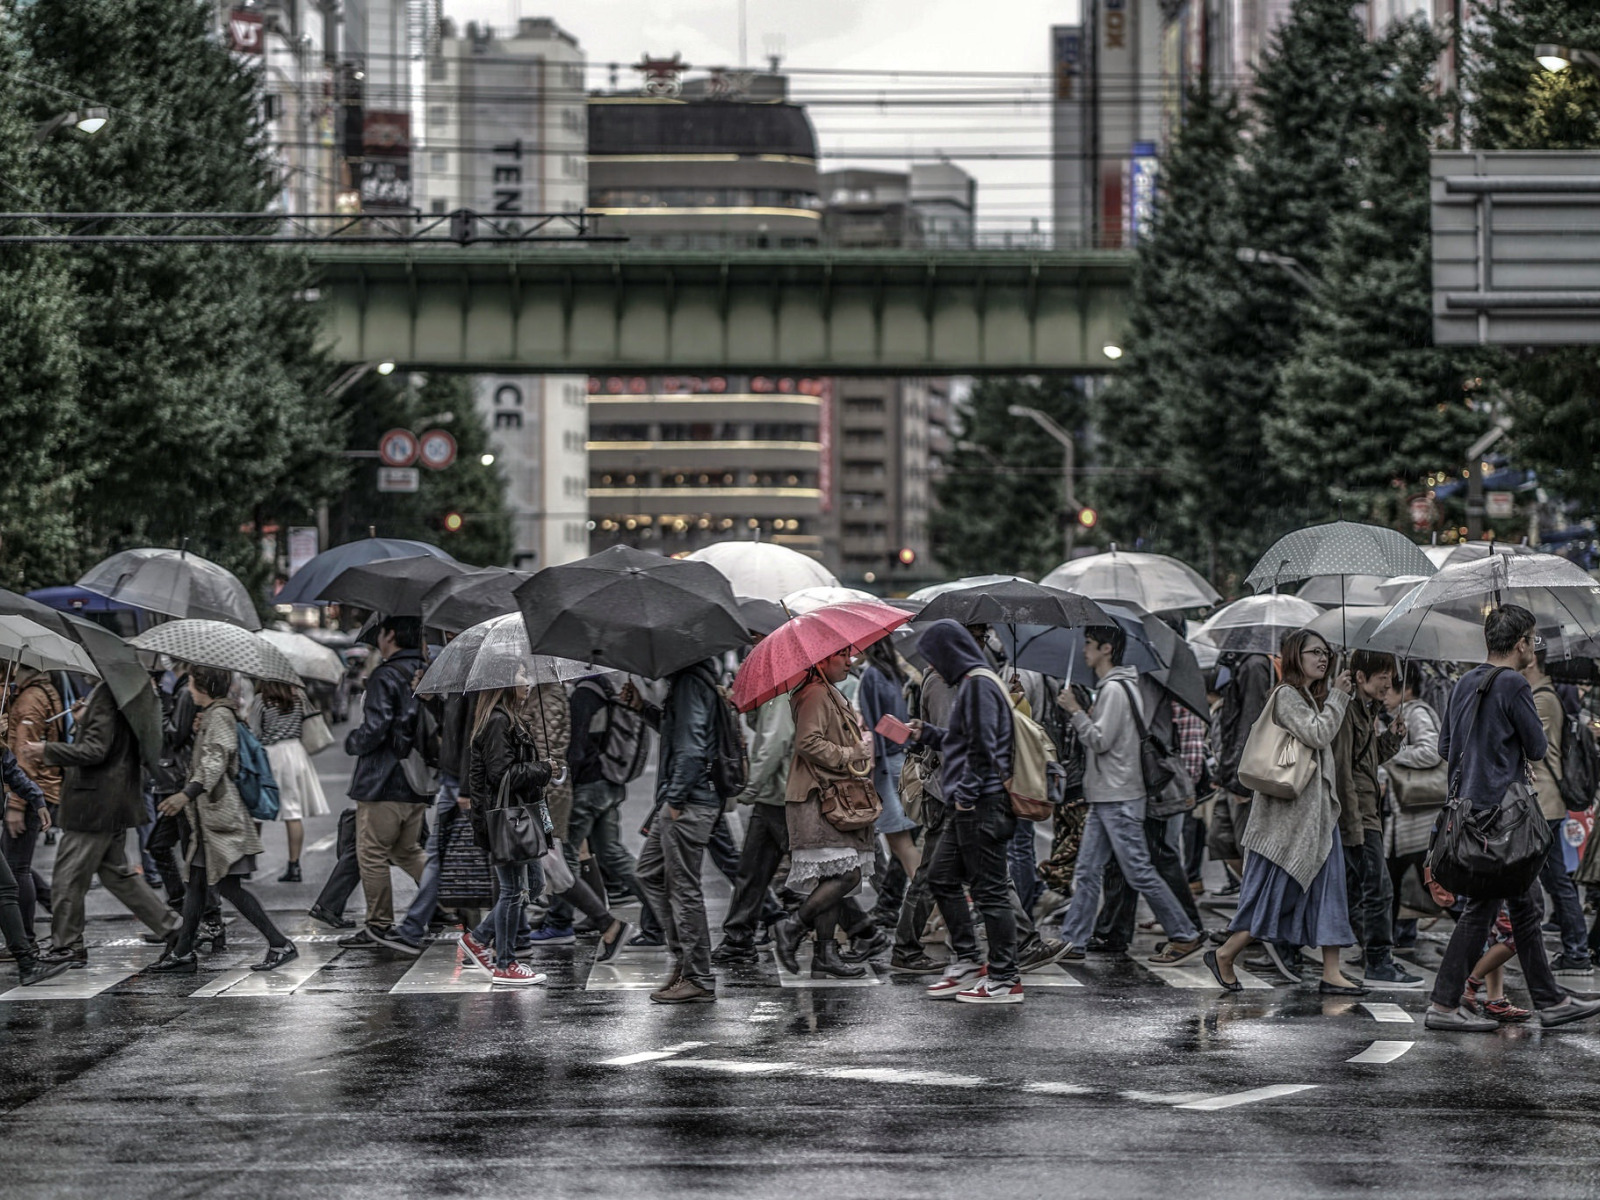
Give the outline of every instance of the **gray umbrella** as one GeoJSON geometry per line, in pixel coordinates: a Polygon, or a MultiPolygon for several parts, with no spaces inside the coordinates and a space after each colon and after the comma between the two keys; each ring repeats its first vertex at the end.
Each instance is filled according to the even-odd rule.
{"type": "Polygon", "coordinates": [[[252,631],[263,627],[248,591],[234,574],[217,564],[185,550],[142,548],[119,552],[95,566],[76,582],[81,588],[145,610],[179,618],[194,618],[224,621],[252,631]]]}
{"type": "Polygon", "coordinates": [[[1194,635],[1195,639],[1208,642],[1219,650],[1246,653],[1277,654],[1283,638],[1290,632],[1308,625],[1320,615],[1316,605],[1295,596],[1268,594],[1242,598],[1221,608],[1202,624],[1194,635]]]}
{"type": "Polygon", "coordinates": [[[1400,575],[1432,576],[1436,569],[1420,547],[1392,528],[1340,521],[1296,530],[1277,540],[1246,577],[1246,584],[1258,592],[1318,576],[1345,577],[1365,575],[1387,579],[1400,575]]]}
{"type": "Polygon", "coordinates": [[[131,644],[139,649],[164,654],[178,661],[232,671],[257,679],[298,685],[300,681],[291,662],[280,650],[256,634],[222,622],[202,620],[180,620],[159,625],[131,639],[131,644]]]}
{"type": "Polygon", "coordinates": [[[387,616],[421,617],[423,598],[443,580],[466,574],[470,569],[452,560],[443,559],[430,555],[414,555],[373,561],[347,568],[323,589],[319,598],[380,612],[387,616]]]}
{"type": "Polygon", "coordinates": [[[421,622],[429,628],[457,633],[498,616],[518,611],[513,590],[531,577],[531,573],[498,567],[489,567],[443,578],[420,597],[421,622]]]}

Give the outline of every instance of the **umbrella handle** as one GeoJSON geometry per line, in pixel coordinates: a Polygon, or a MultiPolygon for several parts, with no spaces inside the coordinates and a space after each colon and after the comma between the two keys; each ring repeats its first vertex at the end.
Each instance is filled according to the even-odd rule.
{"type": "Polygon", "coordinates": [[[567,764],[563,763],[559,771],[552,775],[550,782],[551,786],[559,786],[563,784],[567,781],[569,772],[567,764]]]}

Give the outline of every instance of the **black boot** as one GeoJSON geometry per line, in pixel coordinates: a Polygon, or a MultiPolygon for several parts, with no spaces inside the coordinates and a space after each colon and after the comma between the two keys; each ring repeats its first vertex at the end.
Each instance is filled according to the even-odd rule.
{"type": "Polygon", "coordinates": [[[800,921],[793,917],[788,917],[772,926],[774,948],[777,959],[784,969],[793,974],[798,974],[799,970],[797,955],[798,946],[804,939],[808,931],[800,921]]]}
{"type": "Polygon", "coordinates": [[[830,938],[825,940],[819,937],[811,970],[811,978],[832,978],[849,979],[860,978],[866,975],[868,970],[866,966],[846,963],[841,955],[837,941],[830,938]]]}
{"type": "Polygon", "coordinates": [[[863,936],[852,936],[850,943],[850,947],[843,955],[844,961],[852,963],[862,963],[887,953],[893,948],[893,939],[883,928],[872,928],[863,936]]]}
{"type": "Polygon", "coordinates": [[[56,976],[70,969],[71,964],[64,960],[51,963],[42,963],[36,955],[25,950],[15,954],[19,977],[20,986],[28,986],[56,976]]]}
{"type": "Polygon", "coordinates": [[[298,861],[289,861],[283,872],[278,878],[278,882],[293,883],[302,882],[301,868],[298,861]]]}

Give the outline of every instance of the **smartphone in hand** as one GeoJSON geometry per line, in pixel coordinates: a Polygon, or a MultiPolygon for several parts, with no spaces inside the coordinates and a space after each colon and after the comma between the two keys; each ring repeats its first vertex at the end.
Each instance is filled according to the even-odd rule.
{"type": "Polygon", "coordinates": [[[904,744],[910,739],[912,731],[907,725],[892,714],[884,714],[875,726],[876,733],[897,744],[904,744]]]}

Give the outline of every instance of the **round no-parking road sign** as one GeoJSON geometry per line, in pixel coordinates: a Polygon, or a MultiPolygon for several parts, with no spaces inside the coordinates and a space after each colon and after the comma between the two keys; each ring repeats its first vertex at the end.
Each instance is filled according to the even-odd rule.
{"type": "Polygon", "coordinates": [[[379,440],[379,459],[385,466],[401,468],[410,466],[417,461],[419,453],[419,443],[417,437],[410,430],[395,428],[385,433],[379,440]]]}
{"type": "Polygon", "coordinates": [[[457,444],[452,435],[445,431],[436,429],[424,432],[420,437],[420,458],[422,465],[438,471],[450,466],[455,460],[457,455],[457,444]]]}

